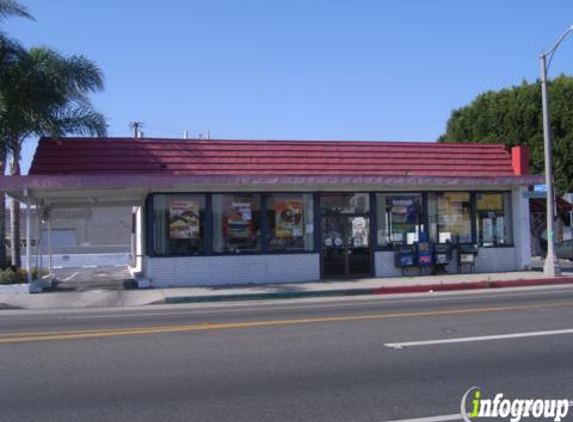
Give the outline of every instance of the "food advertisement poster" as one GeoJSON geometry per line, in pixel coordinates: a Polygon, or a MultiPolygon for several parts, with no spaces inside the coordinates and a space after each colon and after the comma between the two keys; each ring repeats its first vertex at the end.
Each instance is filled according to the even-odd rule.
{"type": "Polygon", "coordinates": [[[413,199],[407,198],[391,198],[391,204],[392,220],[393,224],[415,224],[416,220],[416,209],[415,204],[413,199]]]}
{"type": "Polygon", "coordinates": [[[228,230],[228,234],[229,238],[245,238],[251,236],[252,218],[252,207],[250,202],[232,202],[229,207],[227,216],[228,230]]]}
{"type": "Polygon", "coordinates": [[[275,200],[275,236],[278,238],[291,238],[303,236],[302,200],[298,199],[275,200]]]}
{"type": "Polygon", "coordinates": [[[169,233],[170,239],[180,240],[187,239],[198,239],[200,235],[200,207],[198,202],[192,201],[176,200],[169,203],[169,233]]]}

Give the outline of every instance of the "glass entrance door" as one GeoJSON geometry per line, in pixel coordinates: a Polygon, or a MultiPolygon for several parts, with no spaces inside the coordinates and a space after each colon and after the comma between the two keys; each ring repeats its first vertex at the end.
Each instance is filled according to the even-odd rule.
{"type": "Polygon", "coordinates": [[[369,216],[348,216],[342,215],[332,216],[326,215],[322,217],[322,244],[323,276],[328,277],[334,277],[339,276],[346,277],[369,276],[371,272],[370,261],[370,237],[369,216]]]}

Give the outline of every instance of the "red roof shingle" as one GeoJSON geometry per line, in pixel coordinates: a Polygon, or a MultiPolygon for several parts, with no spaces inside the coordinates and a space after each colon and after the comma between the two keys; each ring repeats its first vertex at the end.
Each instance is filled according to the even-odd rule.
{"type": "Polygon", "coordinates": [[[503,145],[494,144],[399,142],[309,141],[193,140],[112,138],[65,138],[61,140],[42,138],[39,143],[29,174],[36,175],[143,174],[187,175],[358,175],[385,176],[433,176],[488,177],[514,176],[511,155],[503,145]]]}

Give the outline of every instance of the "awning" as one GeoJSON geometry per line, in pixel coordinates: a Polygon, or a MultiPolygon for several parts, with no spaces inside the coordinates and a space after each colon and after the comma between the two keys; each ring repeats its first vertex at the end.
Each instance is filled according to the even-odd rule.
{"type": "Polygon", "coordinates": [[[92,206],[116,206],[141,205],[148,194],[152,192],[214,192],[245,191],[348,191],[451,190],[469,189],[476,190],[499,190],[539,183],[543,176],[462,177],[424,176],[350,176],[346,175],[318,176],[275,176],[269,175],[221,176],[127,175],[111,175],[52,175],[8,176],[0,177],[0,190],[17,199],[34,203],[43,203],[54,207],[92,206]]]}
{"type": "MultiPolygon", "coordinates": [[[[530,213],[545,213],[547,205],[545,198],[530,198],[530,213]]],[[[571,212],[573,211],[573,205],[561,197],[556,195],[555,201],[557,210],[558,213],[571,212]]]]}

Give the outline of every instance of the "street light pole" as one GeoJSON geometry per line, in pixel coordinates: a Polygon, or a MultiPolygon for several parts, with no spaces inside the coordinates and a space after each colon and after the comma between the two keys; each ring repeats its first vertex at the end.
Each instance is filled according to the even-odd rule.
{"type": "Polygon", "coordinates": [[[547,246],[547,254],[544,265],[544,274],[549,277],[554,277],[561,274],[559,262],[555,254],[554,239],[555,196],[553,178],[550,121],[549,108],[548,83],[547,76],[548,68],[554,53],[563,40],[573,31],[573,25],[564,32],[551,49],[545,52],[540,55],[542,97],[543,125],[545,165],[545,181],[547,194],[546,201],[546,206],[547,246]]]}

